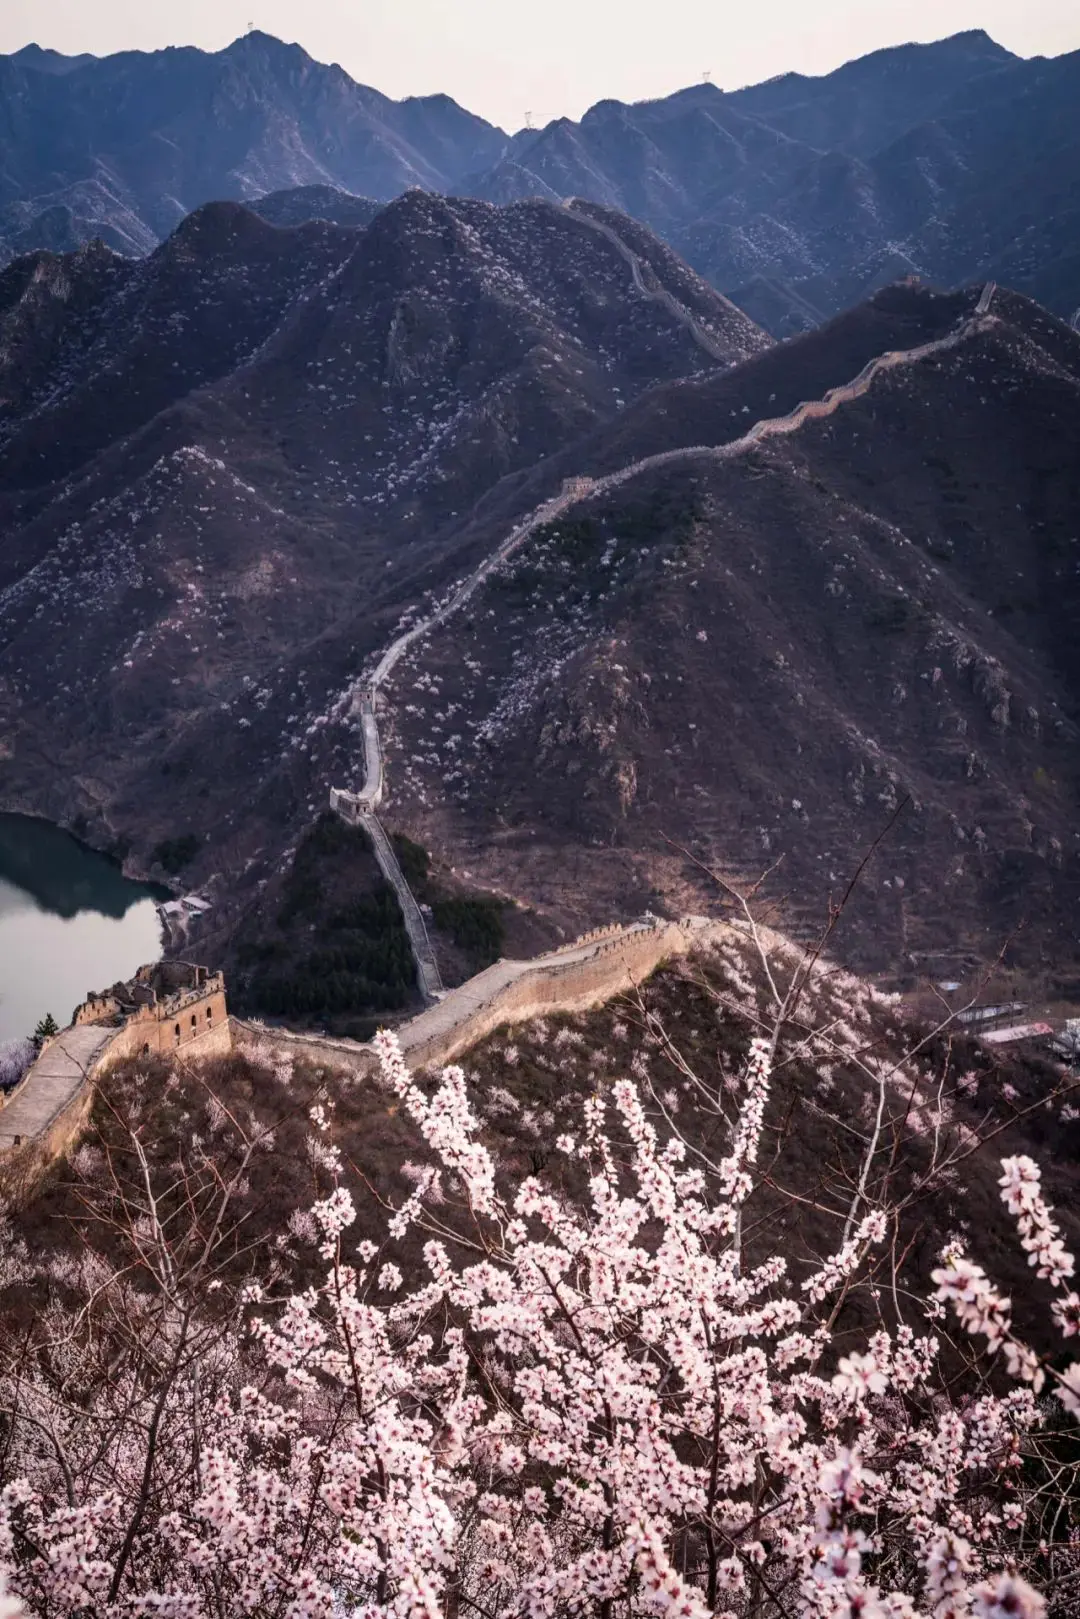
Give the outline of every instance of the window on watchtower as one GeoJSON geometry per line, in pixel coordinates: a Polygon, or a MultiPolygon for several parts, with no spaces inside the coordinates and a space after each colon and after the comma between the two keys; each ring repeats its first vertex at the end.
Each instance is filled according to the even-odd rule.
{"type": "Polygon", "coordinates": [[[192,1012],[190,1021],[193,1032],[197,1026],[197,1015],[192,1012]]]}
{"type": "Polygon", "coordinates": [[[181,1039],[181,1027],[178,1022],[175,1026],[175,1044],[179,1046],[181,1039]]]}
{"type": "Polygon", "coordinates": [[[206,1009],[206,1019],[208,1024],[211,1024],[213,1019],[213,1013],[212,1006],[208,1005],[206,1009]]]}

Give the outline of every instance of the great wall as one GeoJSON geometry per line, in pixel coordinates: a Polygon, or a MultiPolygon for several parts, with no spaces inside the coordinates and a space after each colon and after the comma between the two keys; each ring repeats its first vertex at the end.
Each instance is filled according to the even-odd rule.
{"type": "MultiPolygon", "coordinates": [[[[452,616],[536,531],[552,523],[567,510],[610,491],[649,471],[703,458],[727,462],[747,453],[770,437],[795,433],[806,421],[827,418],[843,404],[864,396],[878,374],[950,351],[992,323],[991,306],[997,284],[985,283],[971,315],[944,337],[907,350],[888,351],[867,363],[855,378],[828,391],[822,400],[804,401],[783,417],[760,419],[741,437],[720,446],[693,446],[662,452],[595,479],[583,475],[565,480],[561,490],[513,528],[490,555],[428,616],[417,621],[387,646],[371,674],[354,683],[348,701],[361,722],[365,778],[360,792],[331,787],[329,806],[345,820],[367,826],[379,867],[399,898],[417,967],[418,981],[426,1000],[436,1000],[442,991],[438,967],[422,915],[404,877],[390,841],[374,813],[383,795],[384,765],[377,715],[378,692],[410,647],[452,616]]],[[[631,265],[635,285],[646,297],[659,297],[644,284],[638,259],[611,228],[575,209],[575,215],[611,239],[631,265]]],[[[696,322],[678,305],[696,335],[701,334],[696,322]]]]}
{"type": "MultiPolygon", "coordinates": [[[[599,929],[542,956],[524,961],[502,959],[460,986],[445,993],[442,999],[399,1027],[396,1032],[406,1061],[416,1070],[449,1062],[499,1027],[547,1013],[581,1011],[630,990],[664,962],[737,935],[736,924],[692,916],[678,922],[657,919],[599,929]]],[[[336,1065],[357,1075],[371,1074],[377,1061],[371,1045],[292,1032],[260,1023],[233,1019],[234,1038],[239,1047],[253,1053],[266,1044],[325,1063],[330,1056],[336,1065]]]]}
{"type": "MultiPolygon", "coordinates": [[[[369,1077],[378,1065],[372,1045],[302,1033],[226,1015],[221,975],[207,974],[191,989],[163,997],[155,1008],[125,1010],[113,996],[90,996],[76,1012],[73,1023],[48,1042],[0,1117],[0,1186],[7,1201],[16,1204],[30,1194],[49,1165],[75,1145],[89,1117],[96,1081],[125,1058],[176,1052],[189,1062],[219,1057],[237,1049],[256,1059],[270,1047],[296,1058],[306,1058],[358,1078],[369,1077]]],[[[396,1029],[405,1058],[415,1070],[451,1061],[498,1027],[528,1020],[543,1013],[582,1011],[631,990],[664,962],[735,936],[737,924],[691,916],[678,922],[654,919],[596,929],[532,961],[499,960],[396,1029]]],[[[776,948],[790,948],[785,941],[769,936],[776,948]]]]}
{"type": "Polygon", "coordinates": [[[179,1052],[189,1059],[225,1055],[232,1049],[232,1029],[226,1006],[223,976],[188,962],[162,962],[140,968],[132,980],[100,993],[90,992],[74,1013],[70,1025],[46,1040],[18,1086],[4,1100],[0,1112],[0,1181],[5,1199],[15,1203],[32,1189],[48,1165],[69,1150],[81,1133],[89,1113],[95,1081],[117,1063],[127,1058],[179,1052]]]}
{"type": "Polygon", "coordinates": [[[699,347],[727,368],[732,364],[729,350],[719,343],[692,315],[690,311],[661,286],[651,287],[646,283],[639,256],[633,252],[613,228],[594,218],[581,208],[582,199],[570,197],[565,199],[563,205],[575,218],[606,238],[630,267],[634,288],[644,296],[658,303],[685,327],[699,347]]]}
{"type": "MultiPolygon", "coordinates": [[[[411,645],[449,618],[531,535],[571,509],[652,470],[703,457],[723,461],[743,455],[770,437],[791,433],[865,394],[879,373],[951,350],[990,324],[994,283],[985,285],[971,316],[945,337],[908,350],[890,351],[869,362],[853,380],[828,391],[822,400],[803,402],[784,417],[760,420],[743,436],[724,445],[687,447],[650,456],[600,478],[576,477],[519,523],[439,607],[390,642],[372,673],[356,682],[348,695],[351,709],[360,716],[366,777],[360,793],[331,788],[330,806],[348,822],[366,825],[380,866],[399,898],[427,1008],[398,1030],[403,1050],[412,1067],[425,1067],[451,1059],[497,1027],[553,1010],[581,1010],[631,987],[664,960],[729,936],[734,925],[697,918],[604,927],[532,961],[500,961],[456,989],[445,992],[421,911],[404,878],[390,839],[374,814],[383,794],[384,771],[376,708],[379,690],[411,645]]],[[[222,1055],[235,1045],[251,1050],[268,1043],[361,1074],[371,1074],[376,1059],[370,1046],[278,1029],[227,1017],[221,976],[207,976],[201,983],[128,1007],[113,997],[88,997],[69,1027],[50,1040],[0,1112],[0,1160],[7,1197],[16,1198],[34,1185],[46,1166],[75,1142],[89,1114],[94,1080],[123,1058],[184,1049],[193,1058],[222,1055]]],[[[621,249],[644,296],[658,297],[645,285],[636,255],[599,221],[587,220],[621,249]]],[[[139,978],[180,963],[140,970],[139,978]]],[[[681,311],[697,336],[697,322],[681,311]]]]}

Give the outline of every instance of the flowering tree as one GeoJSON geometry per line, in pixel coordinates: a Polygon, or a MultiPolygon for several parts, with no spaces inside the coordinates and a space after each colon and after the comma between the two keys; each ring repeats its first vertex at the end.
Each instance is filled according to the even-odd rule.
{"type": "MultiPolygon", "coordinates": [[[[261,1139],[238,1119],[228,1165],[203,1141],[156,1183],[134,1120],[124,1179],[111,1161],[97,1167],[87,1212],[113,1225],[118,1263],[86,1258],[26,1332],[9,1335],[0,1385],[6,1428],[0,1563],[30,1612],[61,1619],[87,1615],[244,1616],[521,1616],[772,1615],[1040,1619],[1046,1604],[1027,1577],[1048,1558],[1030,1538],[1047,1482],[1065,1522],[1069,1480],[1038,1463],[1048,1428],[1080,1404],[1079,1374],[1049,1367],[1013,1333],[1008,1304],[952,1245],[935,1276],[931,1316],[954,1304],[963,1327],[1004,1350],[1012,1380],[992,1385],[916,1312],[902,1269],[876,1295],[877,1320],[858,1348],[834,1340],[838,1304],[872,1263],[892,1219],[866,1176],[834,1252],[808,1274],[792,1278],[781,1255],[750,1261],[743,1226],[757,1180],[777,1039],[752,1040],[724,1153],[699,1162],[676,1130],[659,1131],[629,1079],[592,1098],[556,1150],[578,1178],[574,1194],[537,1175],[504,1185],[458,1067],[431,1086],[409,1073],[391,1036],[378,1037],[383,1079],[425,1140],[430,1161],[388,1219],[385,1245],[356,1241],[349,1179],[322,1106],[312,1113],[321,1195],[293,1229],[309,1240],[313,1280],[282,1297],[276,1277],[238,1287],[233,1262],[245,1243],[236,1201],[261,1139]],[[421,1239],[423,1272],[405,1279],[389,1245],[421,1239]]],[[[1065,1285],[1073,1270],[1028,1159],[1005,1163],[1002,1190],[1037,1271],[1058,1289],[1057,1323],[1072,1333],[1080,1307],[1065,1285]]],[[[13,1285],[28,1285],[30,1257],[12,1252],[13,1285]]]]}
{"type": "Polygon", "coordinates": [[[35,1058],[37,1048],[31,1038],[23,1038],[8,1041],[0,1045],[0,1091],[6,1092],[14,1088],[21,1080],[35,1058]]]}

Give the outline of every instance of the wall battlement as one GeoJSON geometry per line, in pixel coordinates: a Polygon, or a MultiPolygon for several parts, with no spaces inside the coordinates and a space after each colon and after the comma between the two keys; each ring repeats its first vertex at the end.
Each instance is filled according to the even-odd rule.
{"type": "Polygon", "coordinates": [[[561,951],[571,950],[594,942],[621,934],[624,930],[622,924],[614,923],[589,930],[579,935],[571,942],[557,948],[561,951]]]}
{"type": "MultiPolygon", "coordinates": [[[[123,1055],[167,1054],[199,1040],[204,1050],[207,1037],[222,1029],[229,1031],[223,975],[193,963],[168,961],[140,967],[132,979],[101,992],[91,992],[73,1014],[72,1027],[107,1024],[125,1033],[123,1055]]],[[[218,1038],[215,1042],[215,1055],[223,1044],[218,1038]]]]}
{"type": "Polygon", "coordinates": [[[94,1081],[119,1061],[132,1057],[181,1053],[187,1059],[228,1055],[232,1048],[232,1033],[225,1000],[223,975],[189,963],[165,962],[141,967],[133,979],[100,992],[91,992],[75,1011],[68,1027],[46,1041],[0,1118],[0,1185],[6,1198],[16,1204],[30,1196],[48,1167],[76,1143],[91,1112],[94,1081]]]}

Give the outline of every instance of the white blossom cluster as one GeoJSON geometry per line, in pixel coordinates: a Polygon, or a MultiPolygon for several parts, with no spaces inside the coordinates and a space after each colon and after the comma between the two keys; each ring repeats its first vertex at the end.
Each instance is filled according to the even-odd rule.
{"type": "MultiPolygon", "coordinates": [[[[505,1619],[745,1618],[760,1612],[809,1619],[1040,1619],[1047,1607],[1019,1565],[1028,1504],[1018,1456],[1041,1422],[1030,1350],[1010,1357],[1022,1386],[1002,1395],[975,1384],[957,1399],[936,1340],[895,1319],[853,1342],[833,1336],[837,1309],[867,1256],[887,1243],[891,1212],[871,1207],[845,1244],[798,1285],[779,1254],[749,1263],[739,1236],[771,1082],[769,1043],[755,1039],[739,1086],[743,1102],[722,1174],[708,1175],[676,1134],[661,1142],[633,1081],[617,1078],[583,1100],[581,1125],[557,1142],[585,1187],[575,1198],[535,1175],[504,1187],[458,1067],[432,1083],[411,1074],[392,1035],[377,1037],[383,1086],[420,1133],[431,1163],[408,1166],[409,1195],[389,1216],[393,1234],[423,1253],[409,1280],[380,1243],[353,1237],[356,1212],[326,1106],[311,1110],[324,1191],[289,1227],[308,1246],[321,1278],[286,1298],[256,1279],[243,1288],[242,1316],[204,1331],[181,1303],[162,1218],[151,1200],[133,1238],[164,1304],[90,1255],[69,1263],[63,1284],[105,1301],[121,1287],[152,1357],[175,1365],[147,1424],[122,1420],[139,1396],[135,1384],[94,1386],[92,1401],[110,1403],[109,1441],[78,1488],[68,1458],[81,1434],[41,1367],[22,1362],[0,1391],[6,1409],[20,1412],[0,1494],[0,1573],[29,1613],[60,1619],[265,1619],[444,1619],[449,1610],[505,1619]],[[156,1453],[157,1424],[168,1437],[167,1455],[156,1453]]],[[[1073,1270],[1028,1159],[1005,1162],[1002,1193],[1034,1262],[1055,1287],[1073,1270]]],[[[1014,1346],[1007,1308],[978,1269],[951,1250],[934,1281],[967,1327],[1014,1346]]],[[[54,1308],[53,1352],[74,1374],[87,1320],[54,1308]]],[[[1080,1405],[1075,1367],[1058,1381],[1068,1413],[1080,1405]]]]}

